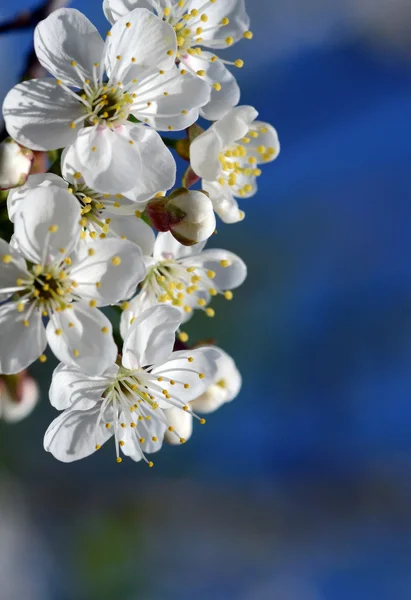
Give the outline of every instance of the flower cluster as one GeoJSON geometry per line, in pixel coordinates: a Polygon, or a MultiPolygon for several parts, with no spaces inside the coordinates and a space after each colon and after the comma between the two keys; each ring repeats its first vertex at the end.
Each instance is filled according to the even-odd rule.
{"type": "Polygon", "coordinates": [[[258,113],[252,106],[238,106],[241,92],[230,67],[242,68],[243,60],[227,61],[219,52],[239,41],[252,38],[244,0],[104,0],[103,9],[111,27],[104,38],[79,10],[60,8],[36,26],[33,42],[37,59],[51,76],[23,81],[12,89],[4,99],[3,114],[9,138],[0,145],[0,189],[9,190],[5,207],[14,232],[11,238],[0,239],[0,418],[14,422],[29,414],[38,400],[38,385],[26,371],[35,360],[45,362],[51,353],[60,361],[52,376],[49,397],[52,406],[61,412],[45,432],[44,448],[64,463],[87,457],[113,437],[117,463],[125,456],[154,465],[147,455],[159,450],[164,442],[181,445],[192,435],[193,419],[204,425],[204,416],[237,397],[242,379],[232,358],[212,343],[191,345],[183,326],[198,310],[213,318],[212,299],[219,294],[229,301],[248,273],[243,260],[228,250],[205,247],[216,228],[216,215],[225,223],[236,223],[245,217],[237,202],[255,195],[262,164],[276,159],[280,149],[277,133],[271,125],[257,120],[258,113]],[[179,187],[173,148],[189,165],[179,187]],[[34,156],[43,154],[45,169],[33,168],[34,156]],[[200,118],[213,122],[204,128],[197,123],[200,118]],[[169,132],[184,132],[171,138],[169,132]]]}

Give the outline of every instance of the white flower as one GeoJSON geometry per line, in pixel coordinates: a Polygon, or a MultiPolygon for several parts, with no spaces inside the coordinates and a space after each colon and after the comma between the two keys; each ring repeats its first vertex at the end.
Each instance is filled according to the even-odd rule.
{"type": "MultiPolygon", "coordinates": [[[[224,404],[233,400],[239,394],[242,383],[242,379],[233,359],[226,352],[219,348],[213,347],[215,351],[219,353],[217,361],[217,369],[212,384],[198,397],[189,403],[189,408],[193,411],[200,414],[207,414],[215,411],[224,404]]],[[[165,414],[168,425],[179,431],[180,434],[187,440],[191,437],[193,426],[193,418],[190,411],[183,412],[174,408],[165,410],[165,414]]],[[[172,445],[177,443],[176,437],[167,430],[165,434],[165,440],[172,445]]]]}
{"type": "Polygon", "coordinates": [[[44,78],[25,81],[11,90],[4,101],[3,112],[9,134],[24,145],[36,150],[50,150],[73,145],[87,185],[93,189],[105,193],[123,193],[135,188],[147,168],[151,174],[161,140],[147,139],[142,125],[130,122],[130,118],[146,123],[159,130],[184,129],[197,120],[199,107],[209,100],[209,89],[206,83],[191,75],[183,77],[174,63],[177,49],[176,36],[172,27],[145,9],[135,9],[113,26],[104,43],[94,26],[77,10],[64,8],[55,11],[37,26],[35,33],[35,49],[39,62],[57,79],[44,78]]]}
{"type": "Polygon", "coordinates": [[[242,38],[251,39],[253,34],[249,31],[249,19],[246,12],[244,0],[104,0],[103,6],[107,19],[112,23],[125,15],[136,6],[145,6],[155,11],[160,18],[172,25],[177,35],[178,48],[176,57],[181,70],[197,75],[205,80],[211,88],[211,98],[209,103],[200,110],[200,115],[209,120],[221,119],[233,106],[238,104],[240,97],[239,87],[234,77],[225,65],[231,65],[241,68],[244,62],[239,59],[233,62],[219,58],[215,53],[216,50],[228,48],[242,38]],[[200,46],[210,50],[202,50],[200,46]]]}
{"type": "Polygon", "coordinates": [[[30,172],[34,158],[33,152],[21,146],[16,142],[10,138],[0,143],[0,190],[6,190],[24,184],[30,172]]]}
{"type": "Polygon", "coordinates": [[[153,250],[152,257],[145,257],[147,269],[147,275],[141,285],[141,289],[137,296],[128,303],[127,309],[123,312],[121,322],[121,329],[123,336],[136,317],[140,315],[145,309],[158,303],[169,303],[178,308],[183,314],[183,320],[188,320],[194,309],[202,309],[210,318],[215,315],[214,309],[208,306],[212,298],[221,293],[227,300],[231,300],[233,296],[232,290],[240,286],[246,278],[247,271],[246,266],[240,258],[227,250],[217,249],[203,250],[205,243],[201,243],[191,247],[183,246],[169,233],[158,233],[153,250]]]}
{"type": "Polygon", "coordinates": [[[8,375],[0,376],[0,418],[7,422],[12,423],[18,422],[28,416],[37,404],[39,397],[39,389],[35,380],[25,371],[14,375],[8,375]]]}
{"type": "Polygon", "coordinates": [[[193,141],[190,147],[190,158],[192,168],[197,175],[203,179],[202,188],[209,193],[216,212],[225,223],[234,223],[244,219],[244,213],[238,209],[236,198],[250,198],[257,192],[257,177],[261,175],[261,171],[257,165],[269,162],[277,158],[280,151],[280,146],[276,130],[271,125],[255,120],[259,114],[255,109],[249,106],[241,106],[232,109],[228,114],[193,141]]]}
{"type": "MultiPolygon", "coordinates": [[[[125,337],[121,362],[112,365],[98,377],[86,377],[76,368],[61,365],[55,370],[50,391],[50,401],[55,408],[65,411],[50,426],[45,434],[44,448],[64,463],[87,457],[102,446],[110,437],[114,436],[117,462],[121,462],[120,452],[136,461],[144,460],[153,467],[144,454],[158,451],[161,447],[167,424],[163,409],[173,406],[178,410],[191,412],[188,403],[204,391],[215,377],[217,354],[211,347],[187,351],[173,352],[175,333],[180,323],[180,312],[168,306],[157,306],[149,309],[136,320],[125,337]]],[[[176,428],[174,434],[181,444],[185,441],[176,428]]]]}
{"type": "Polygon", "coordinates": [[[120,194],[115,195],[101,194],[87,187],[80,173],[67,167],[67,163],[63,163],[63,173],[64,179],[52,173],[30,175],[26,184],[10,192],[8,198],[8,209],[9,219],[13,222],[17,211],[26,198],[27,194],[31,194],[33,189],[51,186],[67,190],[78,200],[78,218],[83,230],[79,233],[81,238],[91,240],[110,238],[114,237],[128,240],[138,244],[144,254],[150,253],[155,239],[154,233],[151,227],[141,219],[141,211],[146,203],[137,204],[127,200],[120,194]]]}
{"type": "Polygon", "coordinates": [[[18,373],[38,358],[44,361],[43,353],[48,343],[56,356],[66,364],[76,364],[86,372],[93,374],[100,373],[115,359],[117,348],[112,337],[112,326],[107,317],[95,307],[109,305],[131,296],[136,286],[145,274],[140,248],[132,242],[114,239],[96,240],[88,245],[78,245],[80,231],[78,201],[73,195],[60,187],[49,185],[29,190],[14,216],[15,226],[12,246],[0,239],[0,300],[7,301],[0,305],[0,373],[18,373]],[[42,323],[45,317],[49,318],[47,326],[42,323]]]}
{"type": "Polygon", "coordinates": [[[170,231],[175,238],[183,245],[193,245],[207,240],[215,231],[216,223],[213,206],[207,194],[200,190],[189,190],[185,188],[180,188],[175,190],[166,198],[157,198],[150,201],[147,208],[148,214],[154,227],[158,230],[163,232],[170,231]]]}

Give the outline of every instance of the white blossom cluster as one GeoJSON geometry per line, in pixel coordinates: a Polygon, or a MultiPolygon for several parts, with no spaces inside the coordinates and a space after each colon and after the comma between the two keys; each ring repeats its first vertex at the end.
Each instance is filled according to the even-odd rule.
{"type": "Polygon", "coordinates": [[[245,217],[237,201],[255,195],[262,164],[276,159],[280,149],[276,131],[271,125],[258,121],[255,108],[239,105],[240,91],[230,67],[242,68],[243,60],[227,61],[219,53],[243,38],[252,39],[244,0],[104,0],[103,9],[111,27],[104,38],[80,11],[68,8],[58,9],[37,25],[33,39],[37,60],[51,76],[23,81],[8,93],[2,108],[9,139],[0,146],[0,188],[9,190],[6,209],[15,231],[9,243],[0,238],[0,418],[16,421],[30,413],[38,398],[36,383],[25,371],[35,360],[46,361],[47,347],[60,362],[53,374],[49,395],[51,405],[61,412],[47,429],[43,446],[59,460],[69,462],[89,456],[113,436],[117,462],[122,462],[121,454],[153,465],[146,455],[160,450],[163,442],[183,444],[192,434],[193,418],[205,424],[203,416],[235,398],[241,388],[241,377],[232,358],[219,348],[209,344],[191,348],[182,326],[198,309],[213,318],[212,298],[220,294],[229,300],[246,278],[246,266],[240,257],[225,249],[204,249],[208,239],[216,230],[216,213],[224,223],[236,223],[245,217]],[[176,186],[177,165],[170,148],[190,162],[181,187],[176,186]],[[43,152],[50,161],[50,172],[32,172],[33,158],[43,152]],[[117,326],[108,317],[103,307],[114,307],[122,315],[117,326]],[[179,138],[162,137],[159,132],[183,131],[179,138]],[[205,130],[196,123],[201,118],[212,122],[205,130]],[[199,180],[201,189],[188,189],[199,180]]]}

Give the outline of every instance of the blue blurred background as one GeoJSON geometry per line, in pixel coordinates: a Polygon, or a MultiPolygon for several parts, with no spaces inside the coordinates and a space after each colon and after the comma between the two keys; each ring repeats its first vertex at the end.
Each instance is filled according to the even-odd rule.
{"type": "MultiPolygon", "coordinates": [[[[55,414],[47,402],[46,389],[52,363],[32,369],[45,385],[42,401],[30,419],[12,427],[0,423],[0,600],[209,600],[407,600],[411,599],[411,54],[409,0],[247,0],[255,40],[234,46],[226,55],[244,59],[245,67],[236,73],[242,88],[242,103],[256,105],[261,117],[277,126],[283,149],[278,161],[265,167],[258,196],[242,203],[248,217],[240,225],[221,226],[213,243],[239,253],[249,265],[249,278],[230,305],[217,301],[214,322],[200,315],[187,327],[192,340],[214,335],[221,346],[234,355],[245,380],[239,398],[210,417],[183,448],[164,448],[153,470],[127,460],[117,466],[111,446],[87,460],[70,465],[60,464],[42,450],[42,435],[55,414]]],[[[0,37],[2,97],[18,79],[31,43],[30,32],[0,37]]],[[[71,4],[86,13],[104,33],[107,28],[98,0],[77,0],[71,4]]],[[[4,19],[29,6],[28,1],[1,2],[0,17],[4,19]]]]}

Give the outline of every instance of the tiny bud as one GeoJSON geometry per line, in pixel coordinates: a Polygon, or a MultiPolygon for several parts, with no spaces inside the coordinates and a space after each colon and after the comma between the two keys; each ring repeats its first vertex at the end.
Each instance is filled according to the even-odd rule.
{"type": "Polygon", "coordinates": [[[182,244],[188,246],[193,245],[206,240],[213,234],[216,224],[215,217],[212,204],[207,194],[202,191],[190,191],[185,188],[180,188],[173,191],[168,198],[154,199],[150,201],[147,207],[148,214],[154,227],[161,231],[170,231],[175,238],[182,244]]]}
{"type": "Polygon", "coordinates": [[[25,148],[10,138],[8,138],[0,144],[0,189],[5,190],[23,185],[26,181],[31,169],[34,158],[34,153],[30,150],[25,148]]]}
{"type": "Polygon", "coordinates": [[[39,390],[36,382],[25,370],[15,375],[0,375],[0,418],[10,423],[17,422],[23,419],[31,413],[37,403],[39,396],[39,390]]]}

